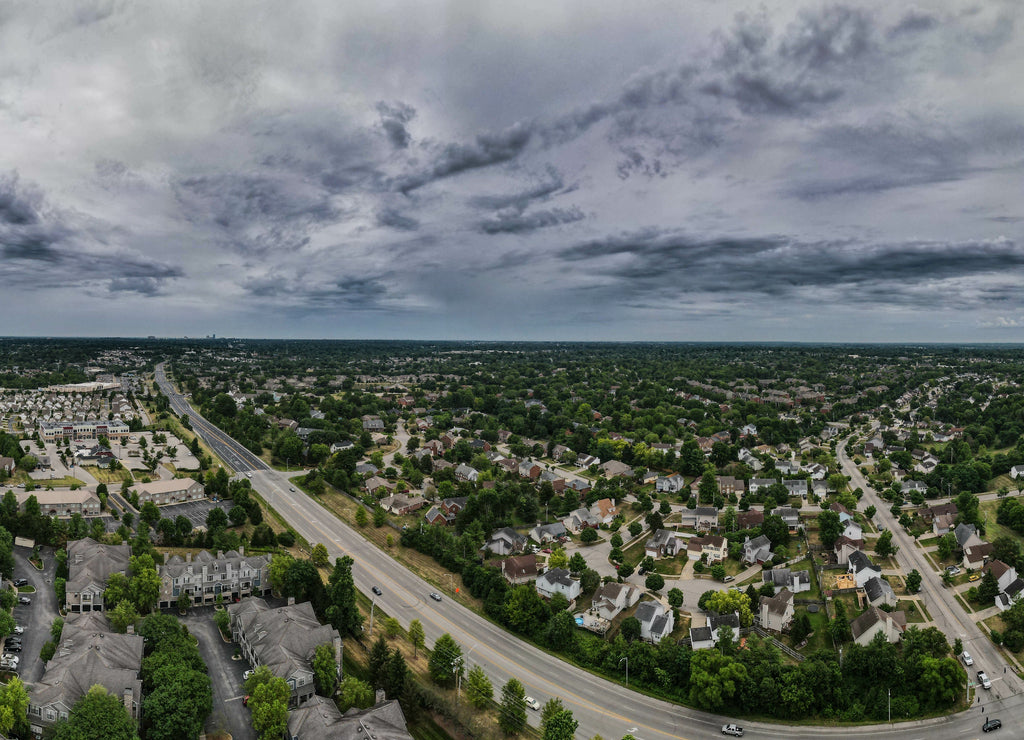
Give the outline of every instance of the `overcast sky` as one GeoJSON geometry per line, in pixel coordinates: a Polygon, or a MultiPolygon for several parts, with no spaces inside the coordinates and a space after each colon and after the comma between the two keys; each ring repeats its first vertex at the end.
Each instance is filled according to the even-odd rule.
{"type": "Polygon", "coordinates": [[[673,1],[410,2],[26,2],[0,4],[0,274],[5,310],[0,334],[587,340],[1020,341],[1024,338],[1024,5],[1020,1],[872,3],[673,1]]]}

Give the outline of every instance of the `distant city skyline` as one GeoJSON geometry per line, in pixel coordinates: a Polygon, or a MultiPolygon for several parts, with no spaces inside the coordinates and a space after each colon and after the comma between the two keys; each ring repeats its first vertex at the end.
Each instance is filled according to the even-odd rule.
{"type": "Polygon", "coordinates": [[[963,343],[1024,342],[1024,93],[1018,79],[1024,66],[1023,9],[1017,2],[893,4],[879,1],[824,5],[816,2],[464,2],[132,3],[86,0],[57,7],[26,3],[7,6],[0,23],[0,269],[6,309],[3,335],[477,340],[963,343]]]}

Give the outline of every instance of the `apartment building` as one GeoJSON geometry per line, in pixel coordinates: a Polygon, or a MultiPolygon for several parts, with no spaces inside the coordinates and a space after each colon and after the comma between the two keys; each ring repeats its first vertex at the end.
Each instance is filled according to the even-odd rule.
{"type": "Polygon", "coordinates": [[[130,432],[129,425],[121,421],[95,421],[57,422],[44,422],[39,425],[39,433],[44,442],[67,441],[77,441],[97,439],[101,436],[105,436],[110,440],[120,440],[128,436],[130,432]]]}
{"type": "Polygon", "coordinates": [[[182,479],[161,480],[148,483],[138,483],[132,486],[132,490],[138,493],[140,504],[150,501],[159,506],[198,500],[205,498],[205,488],[202,483],[191,478],[180,478],[182,479]]]}
{"type": "Polygon", "coordinates": [[[158,604],[160,608],[172,608],[183,591],[191,596],[194,605],[215,604],[217,595],[221,594],[225,602],[237,601],[243,597],[270,593],[269,572],[271,556],[267,554],[245,556],[243,547],[239,551],[217,552],[216,556],[205,550],[199,552],[193,558],[192,554],[165,556],[165,563],[157,568],[161,581],[161,588],[158,604]]]}
{"type": "Polygon", "coordinates": [[[110,575],[117,572],[128,576],[130,553],[128,544],[116,545],[107,545],[99,543],[91,538],[70,541],[67,545],[69,577],[66,583],[65,606],[69,613],[97,611],[104,611],[103,593],[110,575]]]}
{"type": "Polygon", "coordinates": [[[20,508],[23,512],[26,501],[34,495],[40,507],[41,514],[49,516],[68,517],[76,513],[88,517],[101,515],[101,505],[98,496],[93,492],[86,489],[70,490],[64,490],[43,491],[37,490],[29,492],[22,490],[14,491],[20,508]]]}

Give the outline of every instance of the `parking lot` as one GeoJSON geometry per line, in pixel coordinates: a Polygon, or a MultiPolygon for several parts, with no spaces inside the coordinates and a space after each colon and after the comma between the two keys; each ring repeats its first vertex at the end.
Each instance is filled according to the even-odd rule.
{"type": "Polygon", "coordinates": [[[242,703],[244,692],[242,675],[251,666],[244,660],[231,660],[235,646],[223,640],[213,620],[214,607],[200,607],[180,619],[197,639],[200,652],[207,665],[213,692],[213,710],[206,723],[207,733],[222,730],[230,732],[234,740],[255,740],[256,736],[252,727],[250,712],[242,703]]]}
{"type": "Polygon", "coordinates": [[[39,657],[43,645],[49,638],[49,630],[53,620],[58,614],[56,596],[53,587],[55,564],[52,548],[40,548],[44,569],[40,571],[28,561],[32,550],[22,547],[14,547],[15,566],[14,578],[26,577],[35,589],[35,593],[27,594],[31,599],[31,605],[15,605],[13,615],[16,623],[24,627],[22,652],[18,654],[21,660],[18,671],[24,682],[36,682],[43,676],[44,666],[39,657]]]}
{"type": "Polygon", "coordinates": [[[185,516],[196,527],[205,527],[207,515],[213,508],[220,508],[227,513],[234,504],[229,500],[215,502],[208,500],[195,501],[168,505],[160,507],[161,517],[174,519],[178,516],[185,516]]]}

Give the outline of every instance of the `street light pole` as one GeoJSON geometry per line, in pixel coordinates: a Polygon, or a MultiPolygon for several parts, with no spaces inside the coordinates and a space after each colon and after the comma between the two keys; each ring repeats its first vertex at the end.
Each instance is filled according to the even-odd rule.
{"type": "Polygon", "coordinates": [[[619,665],[622,665],[622,662],[625,661],[626,667],[626,676],[625,683],[628,688],[628,656],[626,656],[621,659],[620,660],[619,665]]]}
{"type": "Polygon", "coordinates": [[[888,707],[888,719],[890,725],[891,723],[891,688],[887,689],[888,707]]]}
{"type": "Polygon", "coordinates": [[[454,589],[453,574],[449,573],[447,574],[450,580],[450,593],[453,597],[454,593],[454,589]]]}

